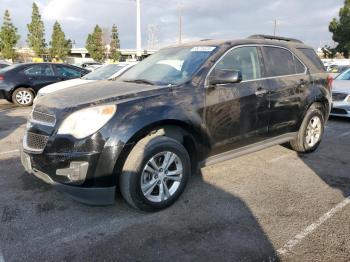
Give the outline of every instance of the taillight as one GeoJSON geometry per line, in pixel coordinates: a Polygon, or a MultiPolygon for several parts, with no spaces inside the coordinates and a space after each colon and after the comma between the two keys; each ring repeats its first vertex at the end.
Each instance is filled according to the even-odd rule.
{"type": "Polygon", "coordinates": [[[330,91],[332,90],[333,80],[334,80],[332,76],[330,75],[328,75],[327,80],[327,86],[330,91]]]}
{"type": "Polygon", "coordinates": [[[2,76],[0,76],[0,81],[4,80],[4,77],[2,76]]]}

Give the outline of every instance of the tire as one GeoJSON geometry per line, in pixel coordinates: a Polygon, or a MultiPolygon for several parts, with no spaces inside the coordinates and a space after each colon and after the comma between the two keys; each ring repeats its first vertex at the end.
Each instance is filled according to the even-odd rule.
{"type": "Polygon", "coordinates": [[[26,88],[18,88],[13,92],[12,97],[12,102],[17,105],[20,106],[31,106],[33,103],[35,95],[34,94],[30,89],[26,88]]]}
{"type": "Polygon", "coordinates": [[[292,149],[300,153],[310,153],[316,150],[320,144],[324,133],[324,129],[325,121],[324,115],[321,110],[321,105],[317,104],[313,104],[309,109],[306,114],[304,118],[296,138],[290,142],[292,149]],[[314,129],[315,124],[318,123],[316,128],[314,129]],[[312,142],[312,136],[314,140],[312,142]]]}
{"type": "Polygon", "coordinates": [[[152,135],[144,138],[137,143],[128,156],[125,163],[119,180],[120,184],[120,190],[123,197],[129,205],[140,210],[149,212],[162,210],[170,206],[177,200],[184,190],[189,178],[191,170],[190,158],[184,146],[176,140],[165,136],[158,136],[152,135]],[[170,165],[166,168],[165,159],[170,156],[170,165]],[[180,173],[182,167],[182,173],[176,176],[175,173],[180,173]],[[152,157],[154,161],[150,163],[152,157]]]}

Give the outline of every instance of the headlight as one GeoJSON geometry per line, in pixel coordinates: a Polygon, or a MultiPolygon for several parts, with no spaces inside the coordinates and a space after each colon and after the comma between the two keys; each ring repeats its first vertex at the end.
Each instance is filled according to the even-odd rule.
{"type": "Polygon", "coordinates": [[[108,121],[112,118],[116,111],[116,105],[106,105],[104,106],[98,106],[90,108],[80,110],[73,113],[66,118],[61,125],[58,131],[58,134],[68,134],[73,136],[78,139],[84,138],[94,133],[104,126],[108,121]]]}

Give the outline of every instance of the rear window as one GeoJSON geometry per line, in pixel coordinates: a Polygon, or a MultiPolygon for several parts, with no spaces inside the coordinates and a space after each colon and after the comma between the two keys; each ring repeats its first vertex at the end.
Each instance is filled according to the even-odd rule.
{"type": "Polygon", "coordinates": [[[326,70],[322,62],[313,49],[307,48],[298,48],[298,50],[304,54],[314,65],[318,69],[322,71],[326,70]]]}
{"type": "Polygon", "coordinates": [[[306,69],[304,65],[299,61],[299,59],[288,50],[283,48],[274,47],[270,47],[266,46],[264,49],[265,61],[267,77],[285,76],[305,73],[306,69]]]}

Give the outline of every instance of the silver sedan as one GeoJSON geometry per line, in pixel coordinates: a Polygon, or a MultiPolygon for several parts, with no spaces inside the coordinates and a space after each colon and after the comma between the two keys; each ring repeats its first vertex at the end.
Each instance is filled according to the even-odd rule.
{"type": "Polygon", "coordinates": [[[349,117],[350,119],[350,69],[348,69],[337,77],[334,81],[333,84],[332,99],[333,99],[331,115],[345,117],[349,117]]]}

